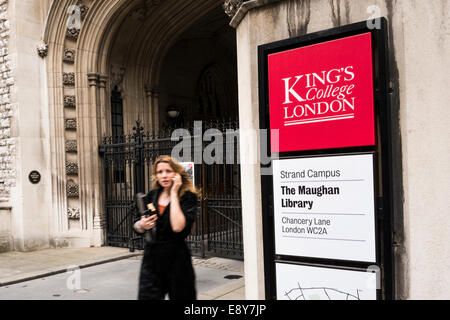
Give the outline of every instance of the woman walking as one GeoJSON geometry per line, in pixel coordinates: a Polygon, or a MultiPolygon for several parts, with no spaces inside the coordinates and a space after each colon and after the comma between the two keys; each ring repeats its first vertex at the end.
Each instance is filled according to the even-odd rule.
{"type": "Polygon", "coordinates": [[[169,156],[160,156],[155,162],[153,169],[153,189],[145,197],[145,201],[152,214],[147,218],[137,213],[134,226],[136,232],[141,233],[154,229],[155,235],[151,241],[146,241],[139,282],[139,300],[163,300],[167,293],[170,299],[185,300],[196,300],[195,276],[190,253],[185,241],[196,218],[198,203],[198,193],[182,166],[169,156]]]}

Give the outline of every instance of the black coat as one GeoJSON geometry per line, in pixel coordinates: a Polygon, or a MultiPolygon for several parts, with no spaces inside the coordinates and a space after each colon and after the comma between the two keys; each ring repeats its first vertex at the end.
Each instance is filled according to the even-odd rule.
{"type": "MultiPolygon", "coordinates": [[[[158,201],[158,197],[162,189],[157,189],[149,192],[145,197],[145,202],[154,204],[158,218],[156,222],[156,239],[150,242],[146,242],[143,261],[142,262],[139,285],[139,299],[162,300],[167,292],[170,299],[192,300],[196,300],[195,280],[195,276],[191,260],[191,254],[184,240],[189,234],[198,212],[198,201],[196,196],[192,192],[186,191],[180,199],[180,207],[186,218],[186,227],[179,233],[173,232],[170,223],[170,203],[165,209],[161,217],[159,214],[158,201]]],[[[140,213],[136,213],[135,222],[141,219],[140,213]]]]}
{"type": "MultiPolygon", "coordinates": [[[[159,215],[158,197],[162,189],[155,189],[146,194],[144,200],[147,204],[152,202],[158,215],[158,219],[156,222],[156,242],[164,242],[183,241],[189,234],[198,212],[198,199],[192,192],[186,191],[180,199],[180,206],[186,218],[186,225],[183,231],[179,233],[173,233],[170,223],[170,204],[166,207],[162,216],[159,215]]],[[[142,218],[140,214],[137,210],[134,222],[136,222],[142,218]]]]}

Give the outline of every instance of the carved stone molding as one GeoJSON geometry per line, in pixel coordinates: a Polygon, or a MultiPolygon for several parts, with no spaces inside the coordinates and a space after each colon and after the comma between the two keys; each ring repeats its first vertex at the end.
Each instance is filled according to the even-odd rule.
{"type": "Polygon", "coordinates": [[[108,75],[102,74],[100,74],[99,77],[99,87],[102,88],[106,88],[106,84],[108,80],[108,75]]]}
{"type": "Polygon", "coordinates": [[[79,196],[79,185],[75,183],[71,180],[67,183],[67,196],[70,198],[78,198],[79,196]]]}
{"type": "Polygon", "coordinates": [[[160,92],[158,88],[146,85],[144,88],[145,93],[147,97],[151,97],[156,99],[160,98],[159,97],[160,92]]]}
{"type": "Polygon", "coordinates": [[[142,0],[142,5],[139,6],[130,12],[129,17],[132,19],[139,20],[140,22],[144,22],[148,17],[151,12],[152,8],[159,5],[162,1],[163,0],[142,0]]]}
{"type": "Polygon", "coordinates": [[[75,50],[65,49],[64,52],[63,61],[67,63],[72,63],[72,65],[75,61],[75,50]]]}
{"type": "Polygon", "coordinates": [[[69,39],[76,41],[78,40],[79,32],[80,34],[80,29],[76,27],[68,27],[66,33],[66,37],[69,39]]]}
{"type": "Polygon", "coordinates": [[[66,152],[72,153],[76,153],[77,151],[77,140],[67,140],[65,146],[66,144],[66,152]]]}
{"type": "Polygon", "coordinates": [[[76,118],[68,118],[70,119],[65,119],[65,129],[68,130],[76,130],[77,128],[77,122],[76,118]]]}
{"type": "Polygon", "coordinates": [[[70,176],[75,175],[75,176],[78,175],[78,164],[75,162],[67,161],[66,164],[66,174],[70,176]]]}
{"type": "Polygon", "coordinates": [[[63,73],[63,84],[66,86],[75,86],[75,73],[71,72],[67,73],[63,73]]]}
{"type": "Polygon", "coordinates": [[[80,210],[81,209],[77,208],[70,207],[67,209],[68,219],[76,219],[74,220],[80,219],[80,210]]]}
{"type": "Polygon", "coordinates": [[[113,89],[116,85],[117,86],[119,92],[123,92],[122,84],[125,76],[126,68],[118,65],[112,65],[110,71],[111,86],[113,89]]]}
{"type": "Polygon", "coordinates": [[[69,108],[76,108],[76,97],[74,96],[66,95],[68,96],[64,96],[64,107],[69,108]]]}
{"type": "Polygon", "coordinates": [[[231,18],[234,16],[244,1],[245,0],[226,0],[225,2],[224,0],[223,8],[226,14],[231,18]]]}
{"type": "Polygon", "coordinates": [[[87,5],[83,4],[83,2],[82,0],[78,0],[76,5],[79,7],[81,15],[81,21],[85,21],[84,20],[88,12],[89,8],[87,5]]]}
{"type": "Polygon", "coordinates": [[[37,51],[40,57],[43,58],[47,57],[48,53],[48,44],[42,42],[40,43],[39,43],[37,47],[37,51]]]}
{"type": "Polygon", "coordinates": [[[146,85],[145,87],[144,85],[144,90],[146,97],[151,97],[152,95],[152,89],[153,91],[152,87],[146,85]]]}
{"type": "Polygon", "coordinates": [[[88,73],[88,82],[90,87],[95,86],[96,88],[99,84],[99,74],[95,73],[88,73]]]}

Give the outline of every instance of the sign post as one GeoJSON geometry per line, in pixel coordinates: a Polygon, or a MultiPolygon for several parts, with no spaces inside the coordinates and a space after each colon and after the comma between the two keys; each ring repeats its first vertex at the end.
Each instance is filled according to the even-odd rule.
{"type": "Polygon", "coordinates": [[[385,173],[389,171],[389,143],[387,127],[382,121],[389,123],[384,110],[388,108],[385,46],[386,20],[382,19],[382,29],[371,31],[364,22],[259,46],[260,128],[275,133],[260,150],[269,150],[271,162],[261,166],[268,175],[262,176],[266,295],[268,299],[390,299],[393,294],[390,210],[391,198],[389,193],[391,181],[385,173]],[[380,288],[372,285],[380,275],[373,270],[381,270],[384,281],[380,288]],[[328,288],[321,291],[313,288],[328,288]]]}

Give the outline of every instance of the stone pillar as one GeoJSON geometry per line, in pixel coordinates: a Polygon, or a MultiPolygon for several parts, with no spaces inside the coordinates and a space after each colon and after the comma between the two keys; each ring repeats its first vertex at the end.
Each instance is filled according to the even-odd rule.
{"type": "Polygon", "coordinates": [[[153,123],[154,119],[153,117],[152,96],[152,88],[147,86],[145,86],[144,90],[145,94],[144,111],[144,115],[143,124],[144,128],[149,130],[150,132],[154,129],[154,125],[153,123]]]}
{"type": "Polygon", "coordinates": [[[84,159],[88,160],[85,164],[85,168],[86,172],[84,173],[85,181],[84,186],[86,190],[85,194],[88,195],[81,201],[86,202],[85,206],[87,209],[87,229],[92,231],[92,244],[97,247],[102,246],[104,241],[102,209],[102,179],[101,160],[98,153],[98,147],[101,140],[102,132],[102,125],[104,117],[106,102],[106,86],[107,76],[94,73],[88,73],[89,93],[88,116],[86,124],[90,126],[86,137],[85,145],[87,145],[87,154],[82,155],[84,159]]]}
{"type": "MultiPolygon", "coordinates": [[[[85,144],[86,148],[85,150],[86,154],[82,155],[86,160],[92,160],[92,153],[94,148],[93,143],[97,134],[96,133],[97,121],[96,123],[97,112],[97,108],[99,104],[99,74],[93,73],[88,73],[89,91],[89,102],[84,111],[85,116],[84,120],[87,127],[84,128],[86,129],[84,138],[86,139],[85,144]]],[[[90,162],[86,164],[86,168],[92,170],[92,164],[94,163],[90,162]]],[[[86,179],[90,186],[93,177],[86,179]]]]}
{"type": "MultiPolygon", "coordinates": [[[[262,217],[261,196],[261,180],[259,162],[260,158],[259,137],[251,134],[240,134],[241,181],[242,199],[251,199],[251,201],[242,201],[242,222],[243,226],[244,258],[246,299],[257,300],[265,298],[265,289],[264,266],[262,217]],[[243,159],[256,159],[254,163],[243,159]]],[[[237,28],[237,39],[239,110],[239,120],[240,129],[249,133],[259,130],[259,115],[258,94],[257,90],[258,86],[257,46],[253,33],[257,31],[251,20],[245,18],[237,28]]]]}
{"type": "Polygon", "coordinates": [[[106,115],[107,109],[107,105],[109,97],[109,90],[107,90],[107,82],[109,78],[108,75],[102,74],[99,77],[99,98],[100,98],[98,111],[97,116],[97,121],[100,134],[100,139],[104,137],[107,133],[106,115]]]}
{"type": "Polygon", "coordinates": [[[151,103],[153,122],[153,127],[156,133],[158,131],[160,126],[159,109],[159,93],[158,89],[154,88],[152,88],[151,91],[151,103]]]}
{"type": "MultiPolygon", "coordinates": [[[[393,212],[394,228],[394,253],[396,292],[394,297],[402,299],[444,299],[450,296],[448,265],[450,261],[448,246],[442,245],[450,242],[448,210],[448,194],[442,191],[448,189],[450,172],[449,159],[450,152],[444,138],[448,136],[448,127],[445,120],[450,114],[448,103],[450,97],[448,72],[441,72],[449,69],[450,42],[447,0],[423,1],[376,1],[366,0],[345,2],[324,0],[304,1],[266,0],[255,0],[242,3],[230,24],[237,29],[240,129],[258,128],[258,72],[257,47],[262,44],[311,33],[383,16],[388,20],[389,62],[391,87],[392,147],[393,158],[394,204],[393,212]],[[427,88],[424,83],[430,84],[427,88]]],[[[261,196],[259,170],[256,166],[242,166],[242,198],[255,201],[243,201],[243,226],[244,230],[246,299],[263,299],[263,271],[261,216],[260,200],[261,196]]],[[[241,159],[259,155],[258,144],[252,145],[252,140],[241,136],[241,159]]]]}
{"type": "Polygon", "coordinates": [[[98,88],[98,95],[96,113],[95,118],[97,126],[92,141],[92,157],[94,161],[93,167],[94,175],[94,212],[93,235],[93,244],[95,247],[99,247],[103,245],[105,240],[104,224],[105,218],[104,214],[105,210],[104,205],[103,170],[103,163],[98,153],[98,147],[102,140],[102,138],[106,133],[106,114],[107,84],[108,76],[103,74],[99,75],[98,88]]]}
{"type": "Polygon", "coordinates": [[[83,161],[80,167],[80,183],[80,190],[80,196],[81,206],[85,209],[84,213],[85,221],[82,221],[83,229],[89,230],[93,230],[95,211],[95,198],[94,185],[96,180],[94,174],[95,162],[93,161],[95,157],[94,150],[94,145],[97,144],[96,137],[97,124],[96,117],[96,110],[99,103],[99,75],[95,73],[88,73],[89,93],[89,101],[87,106],[83,107],[83,112],[84,116],[80,119],[83,123],[84,128],[82,132],[83,134],[82,143],[83,145],[80,152],[80,157],[83,161]]]}

